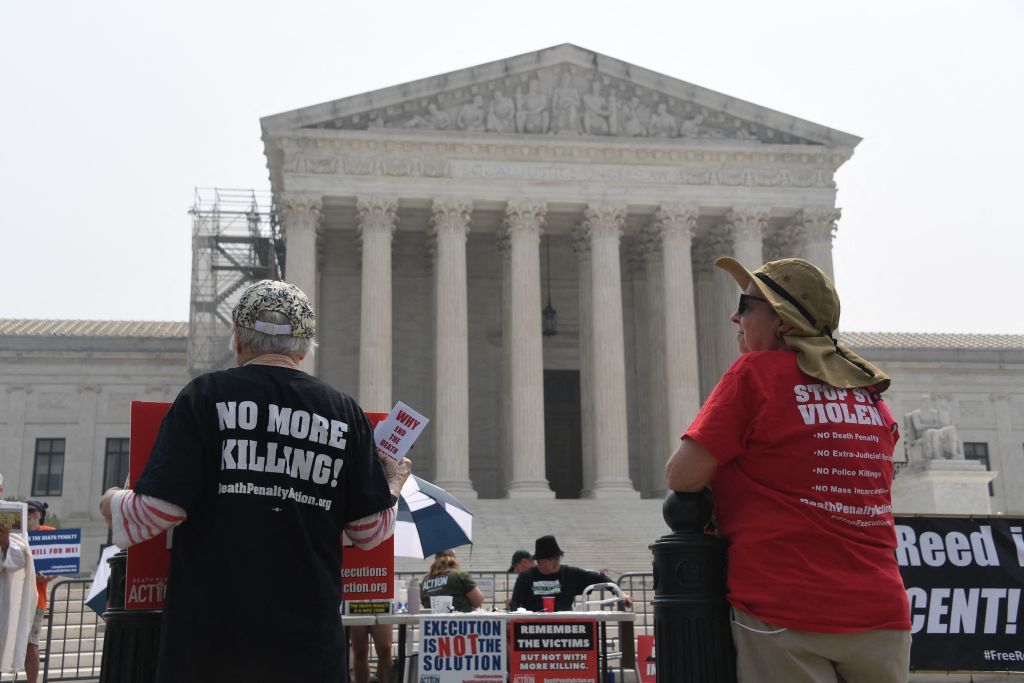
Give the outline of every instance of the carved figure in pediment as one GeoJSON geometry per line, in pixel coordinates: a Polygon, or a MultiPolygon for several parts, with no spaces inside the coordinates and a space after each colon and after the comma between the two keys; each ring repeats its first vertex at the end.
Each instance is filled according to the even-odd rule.
{"type": "Polygon", "coordinates": [[[622,135],[632,137],[647,135],[646,126],[640,118],[640,106],[639,98],[634,96],[628,101],[623,101],[620,106],[620,114],[621,126],[617,132],[622,135]]]}
{"type": "Polygon", "coordinates": [[[649,135],[657,137],[675,137],[678,133],[678,125],[674,116],[668,112],[667,105],[664,101],[658,103],[656,111],[652,116],[648,127],[649,135]]]}
{"type": "Polygon", "coordinates": [[[546,95],[540,91],[540,85],[538,79],[532,79],[528,82],[527,91],[524,95],[519,87],[516,92],[516,116],[517,128],[520,133],[542,134],[547,131],[549,124],[548,100],[546,95]]]}
{"type": "Polygon", "coordinates": [[[462,106],[459,111],[456,118],[456,124],[459,129],[473,131],[484,131],[486,114],[483,103],[483,98],[479,95],[475,95],[472,101],[462,106]]]}
{"type": "Polygon", "coordinates": [[[741,140],[752,140],[757,138],[748,130],[746,126],[742,126],[736,130],[735,138],[741,140]]]}
{"type": "Polygon", "coordinates": [[[486,123],[486,130],[499,133],[516,133],[515,102],[511,97],[506,96],[502,90],[496,90],[489,106],[486,123]]]}
{"type": "Polygon", "coordinates": [[[427,116],[416,115],[406,123],[404,127],[409,128],[415,128],[445,130],[450,129],[453,123],[450,115],[446,112],[438,107],[436,103],[432,102],[428,104],[428,112],[427,116]]]}
{"type": "Polygon", "coordinates": [[[368,129],[373,129],[384,128],[386,124],[383,116],[376,112],[370,119],[368,123],[368,129]]]}
{"type": "Polygon", "coordinates": [[[697,114],[692,118],[685,120],[680,127],[680,134],[684,137],[700,137],[700,127],[704,120],[703,115],[697,114]]]}
{"type": "Polygon", "coordinates": [[[581,96],[579,90],[572,86],[569,74],[564,72],[560,77],[559,84],[552,92],[552,123],[550,132],[557,134],[579,134],[581,130],[580,118],[581,96]]]}
{"type": "Polygon", "coordinates": [[[591,85],[591,91],[583,97],[583,132],[590,135],[607,135],[609,131],[609,110],[606,99],[601,93],[601,85],[599,81],[593,81],[591,85]]]}

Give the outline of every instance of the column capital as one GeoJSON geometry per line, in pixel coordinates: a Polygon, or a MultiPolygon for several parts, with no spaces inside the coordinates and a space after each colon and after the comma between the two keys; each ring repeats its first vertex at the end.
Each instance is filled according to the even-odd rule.
{"type": "Polygon", "coordinates": [[[368,231],[385,231],[390,235],[394,234],[398,222],[397,211],[399,206],[396,198],[382,196],[361,196],[356,198],[356,205],[358,220],[358,229],[361,237],[368,231]]]}
{"type": "Polygon", "coordinates": [[[276,202],[286,231],[292,229],[313,231],[318,228],[322,219],[322,197],[310,194],[290,193],[282,193],[278,197],[276,202]]]}
{"type": "Polygon", "coordinates": [[[733,227],[735,239],[745,241],[762,240],[767,226],[770,213],[768,209],[763,207],[736,207],[727,212],[726,219],[733,227]]]}
{"type": "Polygon", "coordinates": [[[766,233],[763,242],[764,257],[765,261],[771,261],[783,258],[789,258],[800,254],[802,250],[803,230],[802,226],[797,226],[793,229],[788,226],[782,229],[766,233]]]}
{"type": "Polygon", "coordinates": [[[509,235],[517,233],[528,234],[538,237],[543,233],[542,227],[546,216],[547,207],[546,202],[527,200],[516,200],[508,202],[505,213],[504,224],[509,235]]]}
{"type": "Polygon", "coordinates": [[[722,229],[726,226],[719,226],[716,230],[696,241],[693,247],[693,267],[696,273],[705,274],[713,272],[713,263],[718,257],[730,255],[731,251],[731,229],[722,229]]]}
{"type": "Polygon", "coordinates": [[[791,221],[791,225],[800,238],[808,242],[824,242],[830,244],[834,238],[837,228],[836,223],[842,214],[838,208],[806,208],[797,212],[791,221]]]}
{"type": "Polygon", "coordinates": [[[589,232],[584,223],[579,223],[572,229],[572,235],[571,248],[577,256],[577,260],[590,260],[590,249],[589,232]]]}
{"type": "Polygon", "coordinates": [[[473,207],[472,201],[460,198],[447,197],[434,199],[432,206],[432,215],[431,219],[432,233],[436,238],[447,234],[460,235],[464,238],[469,230],[469,221],[473,207]]]}
{"type": "Polygon", "coordinates": [[[652,223],[655,236],[660,239],[681,238],[687,240],[691,240],[696,230],[699,209],[693,205],[674,203],[661,205],[655,213],[652,223]]]}
{"type": "Polygon", "coordinates": [[[620,238],[625,223],[626,205],[621,203],[601,202],[588,205],[584,211],[584,225],[591,238],[612,237],[616,239],[620,238]]]}

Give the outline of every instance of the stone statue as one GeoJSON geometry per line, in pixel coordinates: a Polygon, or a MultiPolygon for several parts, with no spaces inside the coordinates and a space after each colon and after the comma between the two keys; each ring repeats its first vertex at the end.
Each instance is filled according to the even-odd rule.
{"type": "Polygon", "coordinates": [[[700,137],[700,125],[703,123],[704,119],[703,115],[699,114],[690,119],[684,121],[680,128],[680,134],[684,137],[700,137]]]}
{"type": "Polygon", "coordinates": [[[951,423],[948,411],[932,408],[913,410],[904,417],[910,461],[912,465],[934,460],[964,460],[963,446],[957,435],[956,428],[951,423]]]}
{"type": "Polygon", "coordinates": [[[527,91],[524,95],[517,87],[516,96],[516,116],[517,128],[520,133],[542,134],[547,131],[549,123],[549,117],[547,96],[539,88],[539,80],[532,79],[528,82],[527,91]]]}
{"type": "Polygon", "coordinates": [[[748,130],[746,126],[742,126],[736,130],[735,138],[741,140],[752,140],[757,138],[748,130]]]}
{"type": "Polygon", "coordinates": [[[452,128],[452,120],[450,115],[446,112],[438,107],[436,103],[432,102],[428,104],[428,115],[425,117],[416,115],[403,126],[409,128],[417,128],[444,130],[452,128]]]}
{"type": "Polygon", "coordinates": [[[488,110],[486,122],[486,130],[499,133],[516,133],[515,104],[513,99],[506,96],[502,90],[495,90],[488,110]]]}
{"type": "Polygon", "coordinates": [[[459,129],[471,131],[485,131],[485,119],[486,115],[483,104],[483,98],[479,95],[475,95],[472,101],[462,106],[459,111],[456,118],[456,124],[459,129]]]}
{"type": "Polygon", "coordinates": [[[620,116],[621,126],[617,132],[622,135],[631,137],[642,136],[646,136],[646,127],[640,117],[640,107],[639,98],[634,96],[628,101],[623,101],[620,106],[621,112],[620,116]]]}
{"type": "Polygon", "coordinates": [[[579,91],[571,85],[569,73],[562,73],[558,85],[552,92],[552,123],[550,132],[556,134],[579,134],[581,130],[580,125],[580,117],[581,97],[579,91]]]}
{"type": "Polygon", "coordinates": [[[601,85],[599,81],[592,81],[591,86],[591,91],[583,97],[583,132],[590,135],[607,135],[609,131],[608,119],[609,113],[606,100],[601,94],[601,85]]]}
{"type": "Polygon", "coordinates": [[[656,111],[652,116],[648,127],[649,135],[657,137],[674,137],[678,134],[676,118],[667,111],[667,104],[663,101],[658,103],[656,111]]]}

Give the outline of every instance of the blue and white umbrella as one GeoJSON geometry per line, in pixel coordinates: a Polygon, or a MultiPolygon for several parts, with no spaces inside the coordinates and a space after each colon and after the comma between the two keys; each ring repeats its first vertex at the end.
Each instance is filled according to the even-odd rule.
{"type": "Polygon", "coordinates": [[[398,513],[395,531],[395,555],[422,559],[440,551],[472,543],[472,515],[460,501],[443,489],[412,474],[403,487],[398,503],[398,513]]]}

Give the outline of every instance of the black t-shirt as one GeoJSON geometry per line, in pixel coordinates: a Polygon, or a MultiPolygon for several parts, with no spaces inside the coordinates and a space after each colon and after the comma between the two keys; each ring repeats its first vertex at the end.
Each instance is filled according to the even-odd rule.
{"type": "Polygon", "coordinates": [[[582,593],[585,588],[596,583],[609,582],[609,578],[603,574],[565,565],[561,565],[557,573],[551,574],[542,574],[537,566],[519,574],[515,584],[509,610],[514,610],[523,607],[530,611],[542,611],[543,606],[542,596],[555,596],[555,611],[567,611],[571,609],[574,598],[582,593]]]}
{"type": "Polygon", "coordinates": [[[149,495],[183,506],[189,518],[173,531],[170,573],[163,620],[158,676],[159,683],[246,682],[305,680],[342,680],[347,674],[344,637],[339,618],[341,546],[340,533],[346,523],[390,507],[392,502],[383,467],[377,458],[370,423],[354,400],[318,379],[298,370],[269,366],[248,366],[199,376],[181,391],[162,423],[150,459],[134,489],[137,494],[149,495]]]}

